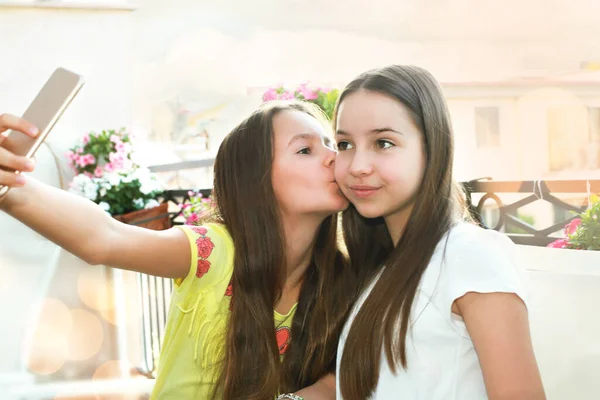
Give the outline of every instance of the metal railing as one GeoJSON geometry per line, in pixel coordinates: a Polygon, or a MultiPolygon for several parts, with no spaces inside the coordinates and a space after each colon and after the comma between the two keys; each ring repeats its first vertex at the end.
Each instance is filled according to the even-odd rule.
{"type": "MultiPolygon", "coordinates": [[[[506,233],[517,244],[544,246],[555,239],[550,235],[560,230],[574,217],[567,218],[557,221],[545,228],[538,229],[520,219],[518,215],[519,209],[537,201],[549,202],[556,208],[565,211],[581,212],[587,207],[586,195],[600,192],[600,180],[544,181],[497,181],[478,179],[462,183],[470,211],[477,222],[485,228],[505,231],[507,227],[519,228],[523,233],[506,233]],[[493,200],[496,204],[498,218],[496,223],[491,224],[482,216],[487,200],[493,200]],[[576,195],[584,199],[578,206],[559,198],[560,194],[576,195]],[[524,198],[505,204],[501,199],[501,194],[522,194],[524,198]]],[[[142,313],[144,365],[137,370],[150,378],[154,376],[157,358],[160,352],[173,284],[172,280],[140,274],[139,279],[143,309],[142,313]]],[[[173,225],[184,224],[179,205],[189,199],[189,189],[167,190],[160,200],[169,203],[169,217],[173,225]]],[[[172,171],[185,166],[184,163],[154,168],[161,171],[172,171]]],[[[203,196],[210,196],[211,189],[200,190],[203,196]]],[[[197,168],[199,163],[192,163],[190,168],[197,168]]],[[[162,218],[164,215],[148,219],[162,218]]],[[[208,166],[204,163],[200,166],[208,166]]]]}
{"type": "Polygon", "coordinates": [[[576,217],[572,214],[586,210],[589,195],[600,192],[600,180],[579,180],[493,181],[488,178],[484,180],[480,179],[462,183],[465,190],[469,207],[472,215],[484,228],[505,231],[510,227],[517,228],[525,233],[506,233],[517,244],[540,246],[545,246],[556,239],[552,234],[563,229],[565,225],[576,217]],[[519,218],[518,211],[524,207],[536,202],[545,202],[551,204],[555,210],[561,211],[565,215],[571,212],[572,216],[556,220],[550,225],[540,229],[535,227],[519,218]],[[492,224],[485,220],[483,213],[485,204],[489,199],[496,203],[498,217],[496,223],[492,224]],[[520,194],[525,197],[507,204],[502,201],[500,194],[520,194]],[[581,204],[573,204],[560,196],[568,195],[581,204]],[[476,204],[473,199],[475,195],[481,195],[476,204]]]}

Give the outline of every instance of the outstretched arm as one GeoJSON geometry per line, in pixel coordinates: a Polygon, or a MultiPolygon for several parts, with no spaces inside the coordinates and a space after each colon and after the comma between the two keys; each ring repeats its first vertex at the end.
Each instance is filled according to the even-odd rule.
{"type": "MultiPolygon", "coordinates": [[[[170,278],[184,278],[189,271],[190,251],[188,241],[184,233],[178,229],[172,229],[165,231],[154,231],[124,224],[113,219],[94,203],[88,200],[29,178],[24,182],[18,180],[18,175],[7,171],[0,171],[0,184],[10,186],[11,190],[0,199],[0,209],[20,221],[58,245],[89,263],[95,265],[100,264],[170,278]]],[[[26,166],[27,160],[0,147],[0,166],[23,171],[30,171],[34,168],[26,166]]],[[[0,133],[10,128],[28,134],[32,126],[18,117],[3,115],[0,118],[0,133]]],[[[0,146],[4,136],[0,135],[0,146]]]]}

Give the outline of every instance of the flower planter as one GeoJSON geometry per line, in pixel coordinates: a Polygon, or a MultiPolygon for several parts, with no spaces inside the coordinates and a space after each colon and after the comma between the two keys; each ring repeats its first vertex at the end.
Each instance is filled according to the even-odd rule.
{"type": "Polygon", "coordinates": [[[168,203],[164,203],[156,207],[136,211],[120,215],[112,216],[117,220],[126,224],[135,225],[149,229],[156,230],[166,230],[172,227],[170,216],[168,213],[168,203]]]}
{"type": "Polygon", "coordinates": [[[527,272],[526,276],[529,290],[529,315],[533,345],[548,399],[596,399],[600,390],[600,381],[597,374],[600,369],[600,321],[597,310],[600,299],[600,251],[559,249],[529,246],[518,246],[527,272]]]}

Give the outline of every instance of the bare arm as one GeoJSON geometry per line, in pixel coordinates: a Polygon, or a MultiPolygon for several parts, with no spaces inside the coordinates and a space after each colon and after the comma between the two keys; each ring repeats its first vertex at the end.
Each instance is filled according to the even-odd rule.
{"type": "MultiPolygon", "coordinates": [[[[28,178],[25,183],[18,181],[15,173],[0,170],[0,184],[10,186],[11,190],[0,199],[0,209],[20,221],[47,238],[90,264],[100,264],[170,278],[183,278],[187,275],[190,259],[190,249],[185,233],[177,229],[162,231],[154,231],[124,224],[113,219],[94,203],[78,196],[28,178]]],[[[27,160],[0,148],[0,166],[10,167],[19,170],[30,171],[34,168],[24,166],[27,160]]],[[[10,128],[25,132],[32,126],[19,118],[3,114],[0,118],[0,133],[10,128]]]]}
{"type": "Polygon", "coordinates": [[[28,178],[25,186],[13,189],[7,194],[4,202],[0,203],[0,208],[42,235],[92,265],[100,264],[170,278],[182,278],[186,276],[189,268],[190,254],[189,244],[184,233],[176,228],[165,231],[156,231],[123,224],[113,219],[94,203],[78,196],[28,178]]]}
{"type": "Polygon", "coordinates": [[[533,350],[530,335],[527,310],[524,303],[517,295],[510,293],[492,293],[484,294],[471,292],[456,300],[452,310],[462,316],[479,358],[488,395],[490,400],[542,400],[546,398],[533,350]]]}

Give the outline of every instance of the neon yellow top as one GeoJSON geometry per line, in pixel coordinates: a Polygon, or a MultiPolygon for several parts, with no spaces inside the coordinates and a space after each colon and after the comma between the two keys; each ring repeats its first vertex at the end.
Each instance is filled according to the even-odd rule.
{"type": "MultiPolygon", "coordinates": [[[[200,227],[190,226],[178,227],[186,233],[191,247],[192,258],[189,272],[186,278],[176,280],[171,302],[162,349],[158,366],[156,382],[150,400],[208,399],[212,393],[219,370],[218,365],[224,356],[226,327],[232,297],[231,278],[233,271],[233,259],[234,251],[232,239],[224,227],[217,224],[208,224],[200,227]]],[[[294,305],[288,314],[284,315],[274,312],[274,321],[280,353],[284,354],[290,341],[291,326],[297,305],[294,305]]]]}

